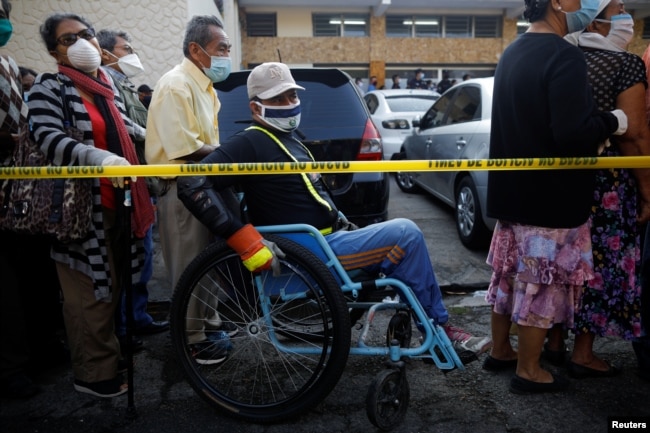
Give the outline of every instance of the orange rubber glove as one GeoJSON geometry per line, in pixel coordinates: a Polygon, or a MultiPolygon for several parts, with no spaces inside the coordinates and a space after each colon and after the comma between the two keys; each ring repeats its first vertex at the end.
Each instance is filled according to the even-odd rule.
{"type": "Polygon", "coordinates": [[[272,242],[266,241],[256,229],[251,224],[247,224],[232,235],[227,240],[228,245],[239,254],[245,267],[252,272],[258,272],[264,270],[273,269],[274,275],[278,275],[280,271],[280,264],[276,256],[284,258],[285,254],[272,242]]]}

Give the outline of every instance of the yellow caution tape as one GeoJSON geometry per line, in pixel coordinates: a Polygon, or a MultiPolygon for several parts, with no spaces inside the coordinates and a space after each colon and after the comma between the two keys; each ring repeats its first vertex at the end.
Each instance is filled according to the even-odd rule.
{"type": "Polygon", "coordinates": [[[357,161],[278,162],[258,163],[186,164],[96,167],[95,166],[37,167],[0,167],[0,179],[16,178],[60,178],[123,177],[132,176],[141,177],[152,176],[169,177],[203,175],[287,174],[303,172],[334,173],[377,172],[464,171],[570,169],[637,168],[650,168],[650,156],[635,156],[633,157],[586,157],[491,159],[425,160],[357,161]]]}

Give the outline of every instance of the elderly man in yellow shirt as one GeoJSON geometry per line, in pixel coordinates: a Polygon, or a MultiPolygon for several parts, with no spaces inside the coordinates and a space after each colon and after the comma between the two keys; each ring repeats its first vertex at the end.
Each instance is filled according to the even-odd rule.
{"type": "MultiPolygon", "coordinates": [[[[217,116],[221,105],[212,84],[227,79],[231,69],[230,54],[231,43],[220,20],[214,16],[195,16],[188,22],[183,44],[184,60],[160,78],[154,89],[148,113],[145,155],[148,164],[181,164],[191,161],[198,161],[211,152],[219,145],[219,136],[217,116]]],[[[166,266],[169,272],[171,285],[175,287],[184,269],[209,243],[211,236],[209,230],[186,209],[182,202],[178,199],[175,178],[167,178],[162,182],[163,187],[158,200],[158,222],[162,251],[166,266]]],[[[198,323],[187,329],[197,329],[189,338],[198,354],[195,358],[199,363],[210,364],[222,361],[227,354],[216,345],[209,344],[203,331],[205,323],[198,323]]],[[[190,309],[195,310],[187,317],[204,317],[207,324],[217,328],[225,328],[214,308],[198,300],[190,309]]],[[[227,323],[227,332],[232,336],[236,331],[232,323],[227,323]]]]}

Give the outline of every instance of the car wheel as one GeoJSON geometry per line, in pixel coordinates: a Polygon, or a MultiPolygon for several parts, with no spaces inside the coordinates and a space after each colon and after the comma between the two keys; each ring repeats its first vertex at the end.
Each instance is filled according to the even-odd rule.
{"type": "Polygon", "coordinates": [[[419,187],[414,183],[412,175],[410,173],[402,172],[397,172],[393,174],[395,175],[395,179],[399,188],[404,192],[409,193],[416,193],[419,191],[419,187]]]}
{"type": "MultiPolygon", "coordinates": [[[[412,175],[410,173],[400,172],[395,172],[394,175],[398,186],[403,192],[410,193],[416,193],[419,191],[419,187],[414,183],[412,175]]],[[[403,147],[400,152],[392,155],[391,160],[406,160],[406,155],[403,147]]]]}
{"type": "Polygon", "coordinates": [[[474,249],[485,247],[490,238],[490,233],[483,220],[477,193],[472,178],[466,175],[459,183],[455,193],[456,201],[455,214],[457,231],[461,241],[467,248],[474,249]]]}

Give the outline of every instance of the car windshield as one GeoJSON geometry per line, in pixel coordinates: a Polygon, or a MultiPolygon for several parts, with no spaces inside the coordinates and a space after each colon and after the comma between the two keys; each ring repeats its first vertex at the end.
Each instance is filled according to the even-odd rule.
{"type": "Polygon", "coordinates": [[[420,96],[406,95],[404,96],[392,96],[386,97],[387,104],[392,112],[426,112],[437,98],[433,96],[424,95],[420,96]]]}

